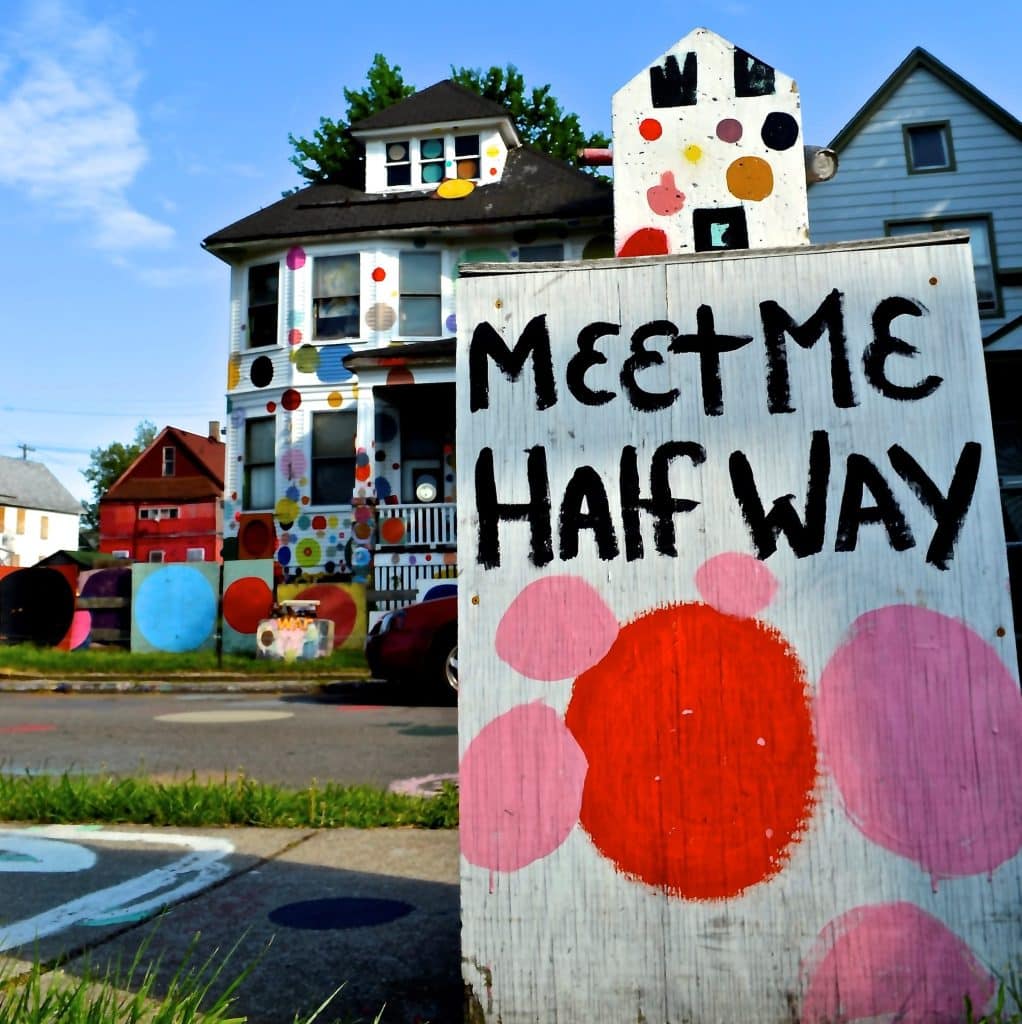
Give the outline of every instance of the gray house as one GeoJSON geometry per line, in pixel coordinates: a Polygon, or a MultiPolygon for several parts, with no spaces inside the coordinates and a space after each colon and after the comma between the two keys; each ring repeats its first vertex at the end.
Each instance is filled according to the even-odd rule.
{"type": "Polygon", "coordinates": [[[44,464],[31,460],[0,456],[0,566],[15,567],[29,567],[58,550],[78,548],[79,520],[82,507],[44,464]]]}
{"type": "Polygon", "coordinates": [[[1022,122],[921,47],[912,51],[829,144],[839,153],[840,173],[832,180],[811,186],[808,197],[812,240],[817,243],[951,229],[969,230],[977,288],[977,306],[987,365],[1017,627],[1022,621],[1022,402],[1019,397],[1022,380],[1022,122]]]}

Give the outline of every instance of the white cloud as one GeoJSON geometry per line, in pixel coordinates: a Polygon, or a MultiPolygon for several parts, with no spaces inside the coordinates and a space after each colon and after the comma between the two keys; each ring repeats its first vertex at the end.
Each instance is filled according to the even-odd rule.
{"type": "Polygon", "coordinates": [[[29,5],[24,22],[0,36],[0,183],[46,205],[58,216],[76,218],[88,227],[93,245],[103,249],[165,247],[173,238],[173,228],[134,208],[127,193],[148,156],[132,101],[139,79],[130,43],[105,24],[89,22],[60,0],[37,0],[29,5]]]}

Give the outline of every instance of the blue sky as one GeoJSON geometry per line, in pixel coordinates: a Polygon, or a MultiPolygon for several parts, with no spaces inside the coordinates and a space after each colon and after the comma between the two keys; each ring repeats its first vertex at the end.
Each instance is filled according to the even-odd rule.
{"type": "Polygon", "coordinates": [[[321,115],[344,115],[343,86],[360,87],[376,51],[401,66],[407,82],[421,88],[448,76],[450,67],[516,64],[530,85],[549,83],[565,109],[579,113],[584,129],[609,131],[613,92],[695,26],[710,28],[794,77],[801,88],[805,139],[826,144],[915,45],[923,46],[1012,113],[1022,109],[1018,46],[1022,38],[1022,6],[1015,0],[858,3],[635,0],[623,5],[519,0],[514,4],[339,3],[303,5],[227,0],[128,3],[103,0],[5,0],[0,28],[0,403],[0,455],[20,456],[19,443],[34,447],[29,457],[45,462],[77,498],[90,496],[81,472],[93,447],[130,439],[139,420],[204,432],[210,419],[224,420],[228,308],[228,268],[200,249],[201,238],[274,200],[299,181],[289,161],[288,133],[311,135],[321,115]]]}

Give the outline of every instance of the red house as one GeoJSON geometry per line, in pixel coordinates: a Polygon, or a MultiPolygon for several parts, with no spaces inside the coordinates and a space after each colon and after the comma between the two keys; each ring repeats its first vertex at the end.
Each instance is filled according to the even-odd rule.
{"type": "Polygon", "coordinates": [[[100,500],[99,551],[112,555],[147,562],[221,561],[221,550],[225,444],[219,440],[220,424],[211,420],[207,438],[168,425],[115,482],[100,500]]]}

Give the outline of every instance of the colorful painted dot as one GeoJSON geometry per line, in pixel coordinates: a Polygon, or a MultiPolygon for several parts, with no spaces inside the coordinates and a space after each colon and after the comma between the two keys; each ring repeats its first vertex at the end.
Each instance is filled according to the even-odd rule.
{"type": "Polygon", "coordinates": [[[332,408],[339,408],[343,403],[343,397],[338,391],[331,391],[327,397],[327,403],[332,408]]]}
{"type": "Polygon", "coordinates": [[[276,558],[280,565],[285,566],[290,565],[292,552],[288,546],[282,546],[277,550],[276,558]]]}
{"type": "Polygon", "coordinates": [[[275,507],[275,515],[279,522],[287,527],[297,519],[300,510],[298,504],[293,500],[289,498],[282,498],[277,503],[275,507]]]}
{"type": "Polygon", "coordinates": [[[784,151],[791,148],[799,138],[799,126],[797,121],[791,114],[776,111],[766,115],[761,132],[762,140],[767,147],[776,151],[784,151]]]}
{"type": "Polygon", "coordinates": [[[349,345],[330,345],[322,348],[319,353],[317,376],[322,383],[337,383],[345,381],[352,377],[352,373],[344,364],[344,359],[353,352],[349,345]]]}
{"type": "Polygon", "coordinates": [[[371,273],[372,280],[379,283],[386,279],[386,271],[381,267],[375,267],[371,273]]]}
{"type": "Polygon", "coordinates": [[[752,617],[770,604],[778,588],[778,582],[771,570],[762,562],[752,556],[738,553],[724,553],[708,560],[698,570],[695,577],[696,586],[705,602],[723,613],[743,617],[752,617]]]}
{"type": "Polygon", "coordinates": [[[397,315],[394,307],[386,303],[376,303],[368,309],[365,315],[365,323],[372,331],[386,331],[393,327],[397,319],[397,315]]]}
{"type": "Polygon", "coordinates": [[[267,412],[271,413],[275,412],[277,407],[276,402],[272,401],[268,401],[266,404],[266,408],[267,412]]]}
{"type": "Polygon", "coordinates": [[[697,163],[703,157],[703,151],[701,147],[695,144],[691,144],[682,151],[685,159],[691,163],[697,163]]]}
{"type": "Polygon", "coordinates": [[[405,526],[403,520],[398,517],[391,517],[383,520],[380,525],[380,535],[383,541],[390,544],[400,543],[404,539],[405,533],[405,526]]]}
{"type": "Polygon", "coordinates": [[[365,465],[356,465],[355,470],[355,477],[357,481],[366,482],[371,478],[372,472],[372,468],[367,464],[365,465]]]}
{"type": "Polygon", "coordinates": [[[311,525],[314,530],[325,530],[327,526],[327,520],[325,516],[321,515],[316,515],[312,517],[311,525]]]}
{"type": "Polygon", "coordinates": [[[661,137],[663,129],[660,121],[652,118],[646,118],[641,121],[639,125],[639,132],[642,138],[648,141],[655,141],[661,137]]]}
{"type": "Polygon", "coordinates": [[[254,634],[260,621],[269,617],[273,602],[273,594],[266,582],[257,577],[242,577],[229,585],[223,595],[223,616],[228,625],[238,633],[247,634],[254,634]]]}
{"type": "Polygon", "coordinates": [[[301,393],[295,389],[290,388],[285,390],[281,397],[281,404],[284,409],[288,411],[294,411],[298,409],[301,404],[301,393]]]}
{"type": "Polygon", "coordinates": [[[294,247],[287,252],[286,259],[286,264],[289,269],[296,270],[304,266],[306,259],[306,254],[302,248],[298,247],[294,247]]]}
{"type": "Polygon", "coordinates": [[[446,330],[451,333],[455,333],[457,329],[457,325],[456,314],[452,313],[446,318],[445,325],[446,330]]]}
{"type": "Polygon", "coordinates": [[[297,521],[297,525],[300,530],[305,530],[309,529],[311,521],[309,516],[302,514],[297,521]]]}
{"type": "Polygon", "coordinates": [[[307,373],[311,373],[315,372],[319,364],[319,351],[312,345],[303,345],[294,352],[292,356],[293,361],[296,368],[299,372],[307,373]]]}
{"type": "Polygon", "coordinates": [[[722,141],[728,143],[736,143],[742,138],[743,132],[743,126],[738,120],[731,118],[724,118],[716,125],[716,136],[722,141]]]}
{"type": "Polygon", "coordinates": [[[235,353],[230,356],[228,361],[227,382],[227,386],[228,390],[233,390],[240,382],[240,373],[241,359],[240,354],[235,353]]]}
{"type": "Polygon", "coordinates": [[[263,388],[268,386],[272,382],[274,374],[274,368],[271,359],[267,356],[259,356],[252,363],[250,369],[250,379],[253,386],[259,388],[263,388]]]}
{"type": "Polygon", "coordinates": [[[287,337],[289,344],[293,346],[297,346],[301,344],[303,337],[302,330],[295,328],[289,330],[287,337]]]}
{"type": "Polygon", "coordinates": [[[389,386],[411,384],[415,383],[413,373],[406,367],[397,367],[391,369],[388,373],[386,383],[389,386]]]}
{"type": "Polygon", "coordinates": [[[438,187],[435,194],[440,198],[447,199],[459,199],[467,196],[473,192],[476,186],[474,182],[470,180],[461,178],[443,180],[438,187]]]}
{"type": "Polygon", "coordinates": [[[770,195],[773,189],[773,173],[769,164],[764,159],[749,156],[740,158],[731,163],[726,172],[726,179],[729,191],[738,199],[759,201],[770,195]]]}
{"type": "Polygon", "coordinates": [[[321,559],[321,551],[319,543],[315,540],[310,538],[299,543],[296,557],[299,564],[304,567],[311,567],[319,564],[321,559]]]}

